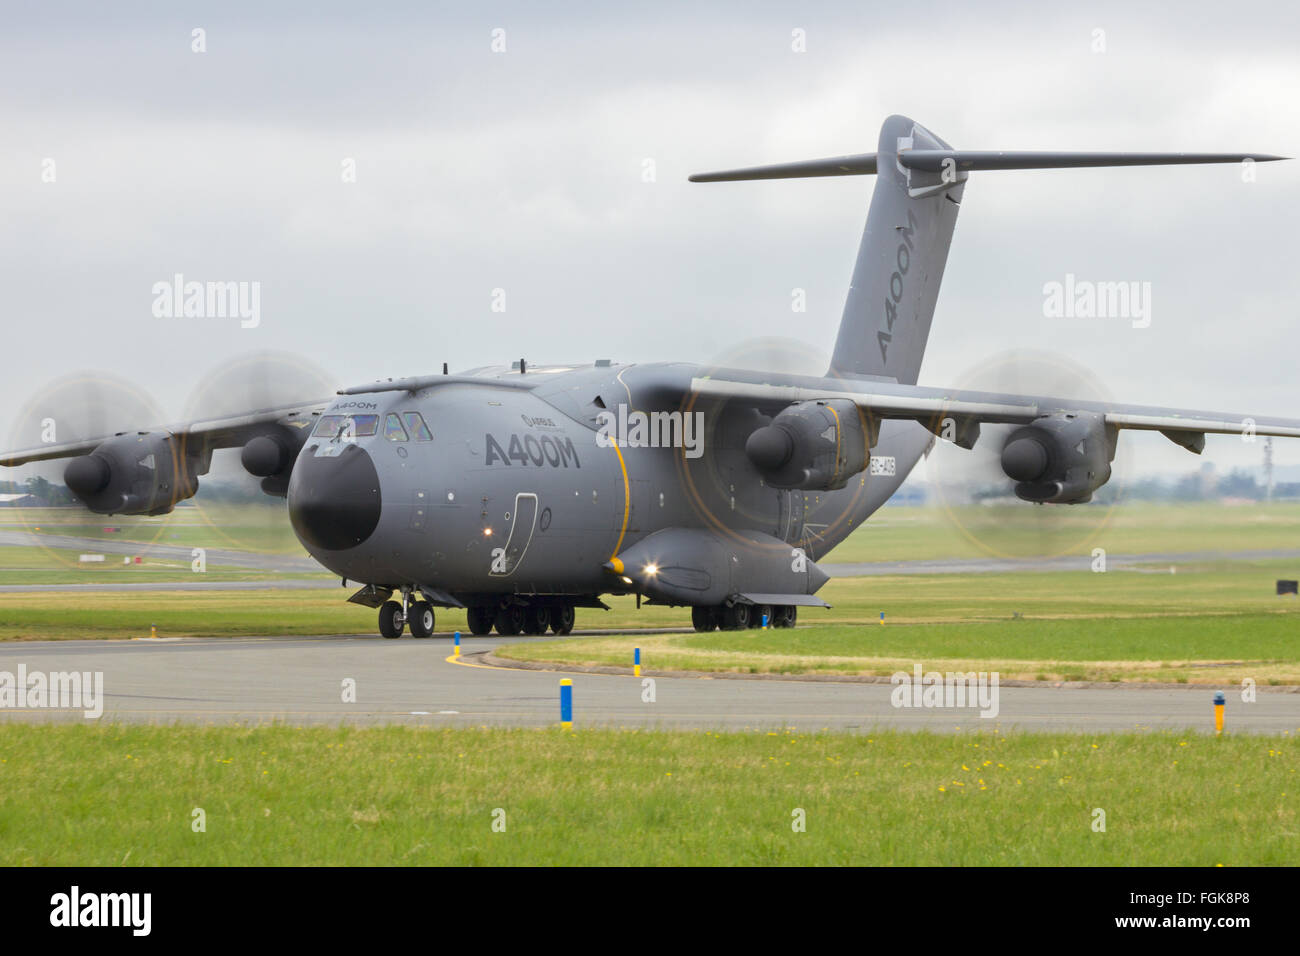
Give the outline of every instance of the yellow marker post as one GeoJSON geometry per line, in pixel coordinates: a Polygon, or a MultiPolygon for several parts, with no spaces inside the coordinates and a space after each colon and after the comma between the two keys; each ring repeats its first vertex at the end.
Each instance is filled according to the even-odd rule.
{"type": "Polygon", "coordinates": [[[453,655],[456,659],[460,657],[460,632],[458,631],[454,633],[454,651],[453,655]]]}
{"type": "Polygon", "coordinates": [[[641,649],[638,647],[634,649],[634,676],[639,678],[641,675],[641,649]]]}
{"type": "Polygon", "coordinates": [[[151,625],[151,638],[156,639],[157,637],[157,629],[156,624],[151,625]]]}
{"type": "Polygon", "coordinates": [[[1225,698],[1223,692],[1217,692],[1214,697],[1214,706],[1216,735],[1222,735],[1224,724],[1225,698]]]}

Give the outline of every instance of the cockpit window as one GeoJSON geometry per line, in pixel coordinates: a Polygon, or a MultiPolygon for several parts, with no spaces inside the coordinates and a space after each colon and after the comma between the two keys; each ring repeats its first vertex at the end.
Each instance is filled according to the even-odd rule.
{"type": "Polygon", "coordinates": [[[321,417],[313,433],[317,437],[324,437],[331,438],[335,437],[343,426],[346,416],[334,415],[329,415],[321,417]]]}
{"type": "Polygon", "coordinates": [[[401,414],[407,428],[417,441],[432,441],[432,435],[421,414],[415,411],[408,411],[401,414]]]}
{"type": "Polygon", "coordinates": [[[378,429],[379,416],[370,414],[348,416],[340,415],[326,415],[320,419],[313,433],[317,437],[334,439],[344,432],[354,437],[366,437],[375,435],[378,429]]]}
{"type": "Polygon", "coordinates": [[[400,419],[396,413],[388,413],[385,420],[385,430],[384,434],[386,439],[397,442],[405,442],[409,440],[409,436],[400,419]]]}

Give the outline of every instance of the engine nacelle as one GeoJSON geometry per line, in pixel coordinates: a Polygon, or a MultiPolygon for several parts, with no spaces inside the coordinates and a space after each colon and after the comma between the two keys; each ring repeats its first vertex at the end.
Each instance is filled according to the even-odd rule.
{"type": "Polygon", "coordinates": [[[1090,500],[1093,492],[1111,478],[1111,465],[1116,451],[1117,429],[1106,425],[1102,415],[1095,413],[1073,413],[1060,412],[1038,418],[1032,424],[1013,430],[1002,449],[1001,464],[1004,472],[1017,483],[1014,490],[1018,497],[1036,503],[1083,503],[1090,500]]]}
{"type": "Polygon", "coordinates": [[[788,407],[775,416],[769,424],[755,430],[746,441],[745,450],[747,457],[769,485],[782,489],[835,490],[845,487],[848,480],[868,466],[872,441],[870,420],[849,400],[802,401],[788,407]]]}
{"type": "Polygon", "coordinates": [[[72,459],[65,469],[64,479],[67,486],[89,510],[101,514],[163,514],[171,511],[176,502],[192,497],[198,489],[197,464],[186,459],[180,440],[167,432],[138,432],[119,435],[100,444],[91,454],[72,459]]]}

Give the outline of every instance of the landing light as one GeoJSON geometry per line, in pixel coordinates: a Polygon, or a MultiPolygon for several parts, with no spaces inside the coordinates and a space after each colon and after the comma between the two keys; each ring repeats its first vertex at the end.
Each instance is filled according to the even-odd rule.
{"type": "Polygon", "coordinates": [[[649,564],[644,567],[644,572],[646,575],[653,576],[657,574],[658,570],[657,565],[653,564],[649,564]]]}
{"type": "Polygon", "coordinates": [[[483,533],[485,537],[490,537],[492,534],[492,529],[489,527],[483,529],[483,533]]]}
{"type": "Polygon", "coordinates": [[[628,585],[632,585],[633,583],[632,579],[628,577],[624,576],[621,579],[624,584],[628,585]]]}

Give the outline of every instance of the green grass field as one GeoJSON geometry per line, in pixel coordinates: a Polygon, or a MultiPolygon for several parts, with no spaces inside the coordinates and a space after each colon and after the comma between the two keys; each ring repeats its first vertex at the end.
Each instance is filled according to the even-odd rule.
{"type": "Polygon", "coordinates": [[[823,560],[829,562],[861,562],[997,556],[1020,557],[1068,554],[1088,555],[1095,546],[1114,553],[1264,550],[1300,550],[1300,503],[1281,502],[1272,504],[1164,503],[1142,501],[1115,505],[1035,506],[1025,503],[945,508],[937,506],[883,508],[823,560]]]}
{"type": "Polygon", "coordinates": [[[639,647],[645,672],[680,670],[753,673],[886,675],[911,669],[918,660],[929,671],[997,671],[1003,680],[1081,681],[1146,681],[1235,684],[1248,677],[1262,684],[1300,684],[1300,651],[1296,639],[1296,620],[1290,615],[1240,615],[1228,617],[1077,619],[884,626],[839,625],[782,630],[727,632],[699,635],[644,635],[561,640],[513,645],[496,650],[496,656],[523,661],[542,661],[565,665],[610,665],[631,667],[633,648],[639,647]]]}
{"type": "Polygon", "coordinates": [[[280,579],[333,576],[324,572],[320,574],[272,572],[207,563],[203,572],[195,572],[190,561],[177,558],[143,557],[140,563],[125,563],[121,554],[104,554],[103,562],[81,562],[80,555],[97,552],[80,549],[0,546],[0,585],[34,585],[104,583],[140,583],[186,581],[228,581],[267,580],[269,576],[280,579]]]}
{"type": "MultiPolygon", "coordinates": [[[[1246,675],[1261,683],[1300,683],[1300,602],[1273,594],[1275,578],[1297,575],[1291,562],[1269,561],[1182,566],[1178,574],[1127,571],[898,576],[833,579],[820,594],[835,605],[831,610],[804,610],[800,629],[535,640],[502,649],[502,656],[571,664],[630,664],[633,646],[641,646],[646,668],[802,673],[816,672],[888,674],[921,660],[946,670],[998,670],[1005,679],[1236,682],[1246,675]],[[887,624],[876,624],[883,609],[887,624]]],[[[160,636],[236,636],[270,634],[374,633],[375,611],[346,603],[347,589],[96,593],[0,593],[0,638],[9,640],[147,637],[155,624],[160,636]]],[[[579,610],[578,628],[685,627],[690,621],[684,609],[634,605],[632,598],[618,598],[611,611],[579,610]]],[[[436,622],[440,631],[467,630],[463,612],[439,609],[436,622]]]]}
{"type": "Polygon", "coordinates": [[[1178,573],[1103,572],[897,576],[832,580],[820,594],[836,605],[831,611],[804,610],[797,629],[678,635],[618,636],[529,642],[500,649],[500,657],[567,664],[630,666],[633,648],[640,646],[646,669],[887,675],[919,661],[943,670],[998,670],[1005,679],[1050,680],[1142,680],[1235,683],[1248,676],[1261,683],[1300,683],[1300,602],[1274,594],[1275,578],[1296,575],[1295,565],[1285,562],[1238,562],[1216,566],[1188,566],[1178,573]]]}
{"type": "Polygon", "coordinates": [[[1293,865],[1300,862],[1299,747],[1293,738],[1049,734],[741,734],[612,731],[224,728],[0,724],[0,865],[643,865],[836,864],[859,865],[1293,865]],[[206,833],[192,831],[195,807],[205,812],[206,833]],[[795,810],[804,810],[806,832],[794,832],[795,810]],[[493,832],[494,811],[504,812],[505,832],[493,832]],[[1094,832],[1097,809],[1105,812],[1105,832],[1094,832]]]}
{"type": "Polygon", "coordinates": [[[284,501],[268,498],[264,504],[203,504],[200,499],[180,505],[171,514],[152,517],[127,515],[109,516],[95,515],[79,507],[37,508],[12,508],[0,510],[0,528],[29,531],[47,535],[63,535],[158,544],[253,551],[262,553],[305,554],[289,523],[284,501]]]}
{"type": "MultiPolygon", "coordinates": [[[[1168,503],[1142,502],[1037,508],[1024,503],[948,508],[939,506],[883,508],[823,560],[840,563],[973,557],[1089,554],[1094,546],[1116,553],[1300,549],[1300,503],[1282,502],[1271,504],[1168,503]]],[[[77,508],[0,508],[0,528],[39,529],[40,533],[289,554],[304,553],[291,530],[283,501],[272,500],[259,504],[203,504],[197,500],[161,517],[96,516],[77,508]]]]}
{"type": "MultiPolygon", "coordinates": [[[[568,664],[628,664],[633,646],[642,646],[647,668],[888,674],[919,659],[947,669],[997,670],[1007,679],[1234,682],[1247,675],[1262,683],[1300,683],[1300,640],[1295,640],[1300,604],[1274,594],[1275,579],[1300,577],[1300,559],[1177,563],[1173,575],[1167,566],[1090,573],[1086,552],[1077,572],[886,576],[831,580],[820,593],[834,608],[803,611],[800,630],[732,634],[651,636],[527,642],[502,652],[520,658],[568,664]]],[[[375,612],[346,602],[347,590],[303,590],[95,593],[0,593],[0,640],[146,637],[155,624],[161,636],[238,636],[256,634],[374,633],[375,612]]],[[[1300,510],[1290,506],[1146,506],[1117,508],[1113,530],[1140,537],[1113,544],[1113,551],[1173,548],[1178,540],[1195,550],[1283,547],[1300,510]]],[[[99,580],[194,579],[189,569],[108,563],[97,571],[58,569],[62,557],[39,549],[0,548],[0,582],[44,580],[60,583],[99,580]]],[[[898,537],[928,558],[943,550],[951,525],[920,509],[889,509],[844,545],[850,550],[875,533],[898,537]]],[[[579,610],[578,628],[687,627],[690,615],[683,609],[635,606],[631,598],[613,598],[611,611],[579,610]]],[[[467,630],[463,611],[438,610],[439,631],[467,630]]],[[[264,573],[210,567],[207,580],[266,578],[264,573]]]]}

